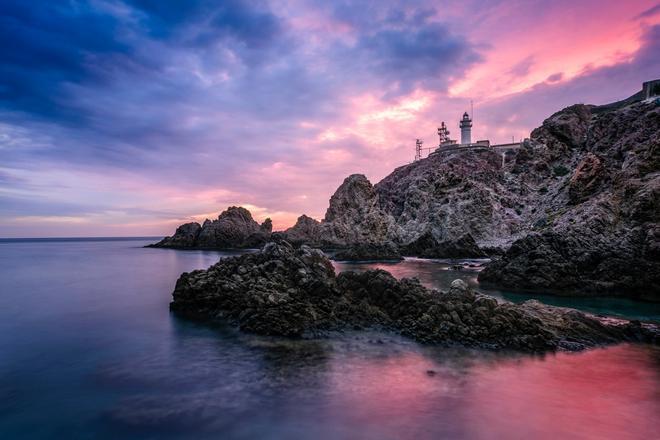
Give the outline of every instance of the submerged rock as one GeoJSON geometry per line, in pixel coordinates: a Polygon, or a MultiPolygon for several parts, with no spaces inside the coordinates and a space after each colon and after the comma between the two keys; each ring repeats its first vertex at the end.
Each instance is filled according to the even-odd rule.
{"type": "Polygon", "coordinates": [[[363,243],[357,244],[347,249],[340,250],[334,254],[333,259],[341,261],[397,261],[404,260],[397,246],[390,242],[385,243],[363,243]]]}
{"type": "Polygon", "coordinates": [[[295,336],[312,336],[345,329],[372,328],[393,331],[422,342],[497,349],[504,348],[528,351],[543,351],[561,348],[576,349],[622,341],[641,341],[658,342],[658,331],[656,327],[624,322],[609,323],[573,310],[546,306],[534,301],[520,305],[501,303],[490,297],[476,294],[462,281],[454,281],[448,293],[427,289],[416,279],[396,280],[389,272],[374,270],[358,273],[345,271],[337,276],[329,260],[321,251],[304,246],[297,249],[285,242],[267,244],[260,252],[224,259],[207,269],[182,274],[175,286],[171,310],[188,316],[209,319],[220,319],[239,326],[241,330],[268,335],[295,336]]]}

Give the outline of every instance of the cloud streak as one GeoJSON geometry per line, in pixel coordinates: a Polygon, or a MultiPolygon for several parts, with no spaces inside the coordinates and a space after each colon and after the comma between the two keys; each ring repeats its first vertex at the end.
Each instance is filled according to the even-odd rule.
{"type": "Polygon", "coordinates": [[[624,97],[657,72],[658,15],[648,2],[636,1],[625,4],[631,20],[622,21],[618,2],[576,2],[536,2],[513,5],[509,2],[450,1],[442,4],[421,0],[355,2],[206,0],[86,0],[30,4],[9,0],[0,5],[0,156],[0,236],[31,235],[138,235],[167,233],[179,221],[222,210],[229,204],[250,205],[259,220],[272,215],[276,228],[286,227],[301,213],[322,217],[330,195],[348,173],[365,172],[374,182],[410,159],[416,136],[432,144],[436,125],[443,119],[452,124],[473,98],[477,104],[476,136],[500,141],[526,133],[552,112],[578,98],[597,103],[624,97]],[[582,28],[557,27],[558,18],[577,15],[584,21],[582,28]]]}

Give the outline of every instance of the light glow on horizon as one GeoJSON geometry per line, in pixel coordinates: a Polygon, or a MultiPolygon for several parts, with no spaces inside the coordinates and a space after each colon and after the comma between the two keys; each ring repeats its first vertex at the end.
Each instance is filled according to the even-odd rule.
{"type": "Polygon", "coordinates": [[[348,174],[364,173],[374,184],[395,168],[412,160],[416,137],[432,147],[437,141],[436,128],[443,119],[456,137],[459,117],[475,101],[474,138],[503,142],[525,137],[550,114],[577,101],[600,104],[628,97],[660,72],[660,10],[652,0],[615,1],[481,2],[474,0],[449,1],[441,8],[428,0],[324,3],[311,0],[231,1],[232,15],[208,0],[194,0],[175,12],[168,3],[155,8],[134,0],[80,1],[77,8],[48,4],[30,8],[17,0],[9,0],[0,7],[0,23],[14,33],[0,72],[0,153],[0,237],[36,236],[169,235],[181,222],[214,219],[230,205],[245,206],[259,223],[270,216],[276,231],[291,226],[302,213],[321,220],[330,196],[348,174]]]}

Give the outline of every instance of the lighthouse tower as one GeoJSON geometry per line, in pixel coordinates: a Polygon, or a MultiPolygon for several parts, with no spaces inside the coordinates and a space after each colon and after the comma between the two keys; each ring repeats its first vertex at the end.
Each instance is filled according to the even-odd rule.
{"type": "Polygon", "coordinates": [[[472,121],[470,117],[467,112],[465,112],[460,122],[461,136],[461,144],[465,145],[467,144],[471,144],[471,133],[472,121]]]}

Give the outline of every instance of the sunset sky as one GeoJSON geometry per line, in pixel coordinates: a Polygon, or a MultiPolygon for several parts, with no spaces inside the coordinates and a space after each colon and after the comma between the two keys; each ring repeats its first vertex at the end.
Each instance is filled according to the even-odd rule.
{"type": "Polygon", "coordinates": [[[440,1],[200,0],[2,0],[0,12],[0,237],[171,235],[178,223],[215,217],[230,204],[248,207],[258,221],[271,216],[276,230],[289,227],[301,213],[322,219],[330,196],[348,174],[364,173],[374,184],[394,169],[413,160],[415,138],[422,138],[427,146],[437,144],[436,127],[444,119],[456,138],[460,115],[475,102],[473,138],[502,142],[525,137],[549,115],[575,102],[601,104],[624,98],[641,89],[641,82],[660,77],[660,4],[655,1],[621,0],[440,1]]]}

